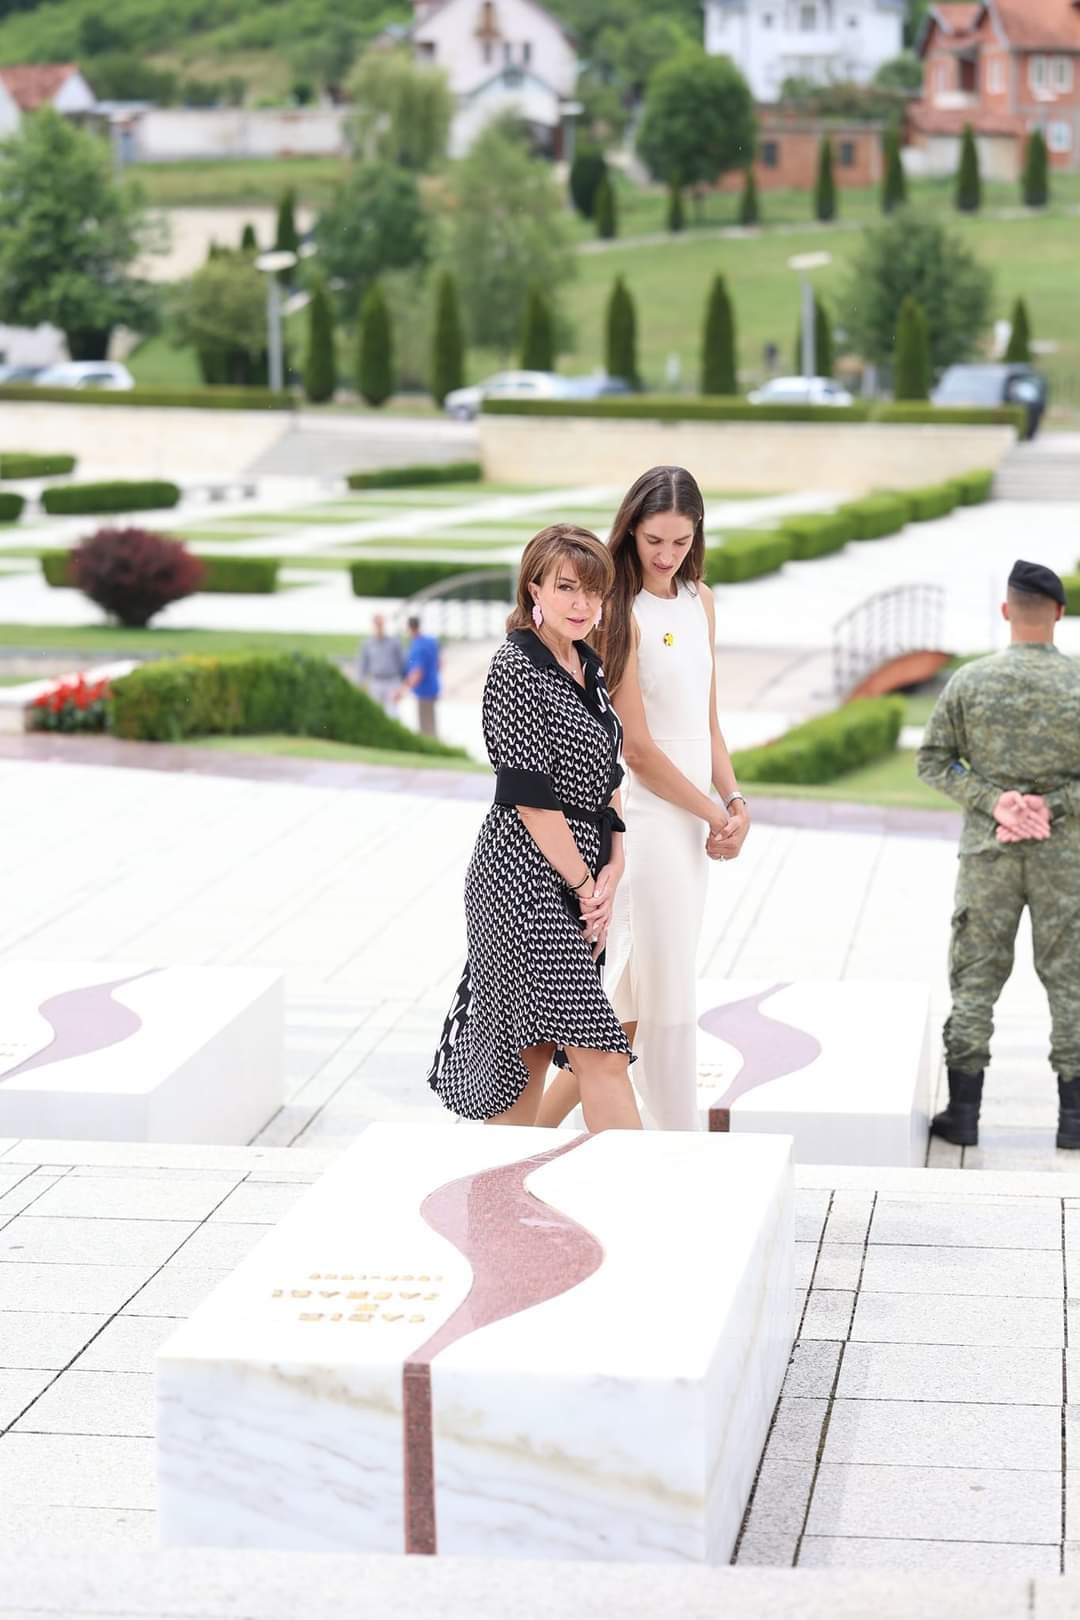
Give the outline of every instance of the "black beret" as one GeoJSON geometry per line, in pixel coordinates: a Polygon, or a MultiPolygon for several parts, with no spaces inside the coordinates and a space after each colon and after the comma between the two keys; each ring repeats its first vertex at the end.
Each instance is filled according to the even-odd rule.
{"type": "Polygon", "coordinates": [[[1066,605],[1065,591],[1060,577],[1050,569],[1041,565],[1019,559],[1015,564],[1009,577],[1009,586],[1020,590],[1045,596],[1064,606],[1066,605]]]}

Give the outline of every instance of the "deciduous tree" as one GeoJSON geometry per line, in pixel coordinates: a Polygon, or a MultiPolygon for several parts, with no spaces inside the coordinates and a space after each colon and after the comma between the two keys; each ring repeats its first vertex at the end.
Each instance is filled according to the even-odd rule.
{"type": "Polygon", "coordinates": [[[729,57],[709,56],[697,46],[682,51],[656,69],[649,82],[636,150],[654,176],[679,187],[714,183],[725,172],[744,167],[754,153],[755,135],[753,100],[748,86],[729,57]]]}
{"type": "Polygon", "coordinates": [[[865,232],[837,307],[854,349],[872,364],[887,365],[894,352],[897,315],[906,296],[916,299],[927,317],[932,363],[937,370],[970,357],[990,320],[993,276],[962,241],[939,222],[906,209],[881,225],[865,232]]]}
{"type": "Polygon", "coordinates": [[[369,51],[362,56],[350,80],[350,93],[357,110],[353,123],[353,134],[358,152],[368,161],[381,161],[416,172],[428,172],[445,159],[455,102],[446,73],[440,68],[417,63],[407,50],[369,51]]]}
{"type": "Polygon", "coordinates": [[[406,269],[425,262],[429,254],[430,222],[413,175],[385,164],[357,164],[318,219],[314,230],[321,268],[330,282],[339,285],[346,309],[355,309],[369,286],[387,270],[406,269]]]}

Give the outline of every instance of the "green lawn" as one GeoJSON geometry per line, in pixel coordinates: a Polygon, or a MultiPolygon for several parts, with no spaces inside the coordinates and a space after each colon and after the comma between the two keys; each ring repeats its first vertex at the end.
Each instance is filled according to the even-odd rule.
{"type": "Polygon", "coordinates": [[[95,622],[82,626],[39,626],[0,624],[0,653],[17,650],[66,651],[97,655],[152,657],[162,655],[208,655],[242,652],[302,652],[336,659],[355,655],[359,638],[347,635],[321,635],[262,632],[149,629],[126,629],[95,622]]]}
{"type": "Polygon", "coordinates": [[[847,802],[896,808],[924,810],[943,810],[955,808],[951,800],[926,786],[917,778],[914,751],[899,750],[880,761],[847,774],[826,785],[816,786],[754,782],[747,785],[748,797],[769,797],[830,802],[847,802]]]}
{"type": "Polygon", "coordinates": [[[216,736],[190,739],[190,745],[221,751],[251,755],[307,758],[345,763],[395,767],[401,769],[423,769],[480,772],[486,768],[467,758],[450,758],[355,746],[312,738],[270,735],[266,736],[216,736]]]}
{"type": "Polygon", "coordinates": [[[299,201],[318,205],[328,201],[336,185],[344,178],[349,165],[341,159],[296,157],[259,160],[201,160],[138,164],[128,171],[143,187],[150,202],[159,206],[203,206],[254,203],[277,204],[284,189],[293,188],[299,201]]]}

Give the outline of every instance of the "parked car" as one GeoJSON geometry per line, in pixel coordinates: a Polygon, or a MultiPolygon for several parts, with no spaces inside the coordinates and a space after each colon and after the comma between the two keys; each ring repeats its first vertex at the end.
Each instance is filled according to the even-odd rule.
{"type": "Polygon", "coordinates": [[[624,396],[634,392],[633,385],[624,378],[611,376],[604,373],[593,374],[565,379],[564,398],[585,400],[624,396]]]}
{"type": "Polygon", "coordinates": [[[25,384],[34,382],[44,368],[38,365],[16,364],[2,364],[0,368],[0,384],[25,384]]]}
{"type": "Polygon", "coordinates": [[[1049,399],[1049,386],[1046,378],[1027,363],[956,364],[945,370],[931,397],[935,405],[956,407],[965,406],[993,408],[1016,404],[1025,409],[1025,438],[1035,438],[1049,399]]]}
{"type": "Polygon", "coordinates": [[[497,373],[477,384],[453,390],[445,397],[444,410],[457,419],[467,421],[475,419],[485,399],[546,399],[563,397],[567,380],[553,373],[519,370],[497,373]]]}
{"type": "Polygon", "coordinates": [[[103,362],[70,362],[51,366],[40,372],[33,379],[34,385],[51,388],[129,390],[135,388],[135,381],[129,370],[121,363],[103,362]]]}
{"type": "Polygon", "coordinates": [[[849,406],[855,403],[853,395],[832,378],[792,376],[774,378],[749,394],[749,402],[756,405],[797,405],[839,407],[849,406]]]}

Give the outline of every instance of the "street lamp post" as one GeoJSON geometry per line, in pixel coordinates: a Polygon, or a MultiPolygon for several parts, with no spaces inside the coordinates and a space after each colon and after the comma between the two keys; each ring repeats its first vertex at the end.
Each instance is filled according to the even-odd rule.
{"type": "Polygon", "coordinates": [[[254,261],[257,268],[267,275],[267,309],[269,384],[271,391],[280,392],[284,387],[284,373],[282,327],[282,307],[280,277],[281,273],[293,269],[297,262],[297,254],[288,250],[272,250],[258,256],[254,261]]]}
{"type": "Polygon", "coordinates": [[[831,256],[827,251],[793,256],[788,262],[788,267],[801,275],[801,354],[802,374],[809,379],[816,375],[817,362],[816,347],[816,302],[814,288],[809,274],[814,270],[831,264],[831,256]]]}

